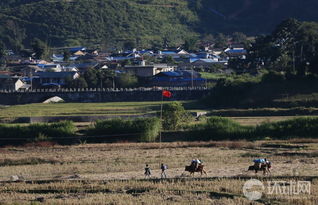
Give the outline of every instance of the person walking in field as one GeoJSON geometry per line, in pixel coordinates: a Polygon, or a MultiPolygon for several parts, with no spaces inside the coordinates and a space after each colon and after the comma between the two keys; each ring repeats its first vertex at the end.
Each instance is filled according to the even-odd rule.
{"type": "Polygon", "coordinates": [[[150,178],[151,176],[151,170],[148,164],[146,164],[145,171],[144,176],[145,174],[145,178],[148,178],[146,177],[150,178]]]}
{"type": "Polygon", "coordinates": [[[161,174],[161,178],[167,178],[166,171],[168,169],[167,165],[161,164],[161,172],[162,170],[161,174]]]}
{"type": "Polygon", "coordinates": [[[201,161],[198,159],[194,159],[191,161],[191,165],[190,166],[195,170],[197,170],[199,165],[201,164],[201,161]]]}

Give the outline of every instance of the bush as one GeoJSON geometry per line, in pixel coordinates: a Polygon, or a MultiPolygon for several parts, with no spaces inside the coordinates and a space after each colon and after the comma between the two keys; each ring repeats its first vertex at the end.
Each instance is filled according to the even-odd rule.
{"type": "Polygon", "coordinates": [[[271,83],[272,82],[281,82],[285,80],[285,75],[279,72],[271,71],[267,73],[262,76],[262,82],[267,82],[271,83]]]}
{"type": "Polygon", "coordinates": [[[191,117],[190,118],[190,114],[186,112],[183,106],[180,102],[171,102],[173,103],[165,104],[163,107],[163,111],[162,115],[163,121],[163,128],[166,130],[175,130],[179,129],[184,122],[189,122],[191,117]]]}
{"type": "Polygon", "coordinates": [[[302,118],[297,118],[284,121],[268,123],[264,123],[256,127],[256,132],[255,134],[262,137],[270,137],[280,139],[284,138],[305,137],[317,138],[318,136],[318,118],[316,117],[300,117],[302,118]]]}
{"type": "Polygon", "coordinates": [[[89,136],[90,135],[101,135],[130,134],[131,136],[136,135],[138,136],[139,141],[146,142],[156,141],[155,140],[159,133],[161,128],[161,124],[159,119],[157,118],[143,118],[133,119],[135,120],[130,119],[126,120],[118,118],[118,119],[105,120],[99,121],[96,122],[93,128],[88,131],[89,136]]]}
{"type": "Polygon", "coordinates": [[[46,123],[32,124],[27,126],[11,125],[0,125],[0,139],[2,139],[4,144],[21,144],[24,142],[31,142],[47,140],[52,140],[58,142],[62,142],[62,143],[66,142],[65,137],[70,137],[75,135],[76,128],[72,122],[68,121],[54,123],[50,124],[46,123]]]}
{"type": "Polygon", "coordinates": [[[203,124],[199,124],[192,128],[190,140],[231,140],[246,139],[251,140],[266,139],[269,137],[272,139],[279,139],[302,138],[318,138],[318,117],[307,117],[297,118],[289,120],[276,122],[267,123],[263,123],[255,127],[249,126],[243,126],[237,123],[230,119],[221,117],[212,117],[207,120],[207,123],[203,124]]]}
{"type": "Polygon", "coordinates": [[[190,133],[198,140],[218,140],[239,139],[247,139],[251,137],[254,131],[254,128],[252,127],[247,126],[243,126],[237,123],[230,119],[221,117],[212,117],[208,119],[206,124],[202,124],[194,127],[193,131],[195,132],[190,133]]]}

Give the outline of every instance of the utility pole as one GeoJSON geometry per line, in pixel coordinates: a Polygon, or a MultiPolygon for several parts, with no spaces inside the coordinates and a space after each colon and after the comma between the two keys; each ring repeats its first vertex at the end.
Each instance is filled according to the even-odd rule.
{"type": "Polygon", "coordinates": [[[32,68],[30,68],[30,81],[31,87],[30,87],[32,91],[33,87],[33,81],[32,83],[33,79],[32,68]]]}
{"type": "Polygon", "coordinates": [[[192,68],[191,72],[192,70],[191,75],[191,83],[192,89],[194,87],[193,76],[193,71],[194,73],[193,67],[190,68],[192,68]]]}

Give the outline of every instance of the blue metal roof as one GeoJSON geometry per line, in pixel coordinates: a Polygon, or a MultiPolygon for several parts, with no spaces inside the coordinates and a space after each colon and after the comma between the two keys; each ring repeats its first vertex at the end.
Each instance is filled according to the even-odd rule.
{"type": "Polygon", "coordinates": [[[180,77],[183,75],[177,72],[171,71],[168,72],[161,72],[158,74],[156,75],[163,75],[171,77],[180,77]]]}
{"type": "Polygon", "coordinates": [[[69,51],[72,52],[83,51],[87,49],[84,47],[72,47],[74,48],[70,48],[69,51]]]}
{"type": "Polygon", "coordinates": [[[172,51],[163,51],[160,53],[165,54],[171,55],[178,54],[176,52],[172,51]]]}
{"type": "Polygon", "coordinates": [[[203,82],[207,79],[201,78],[179,78],[173,79],[165,77],[155,77],[154,80],[156,82],[192,82],[192,81],[196,82],[198,81],[203,82]]]}
{"type": "Polygon", "coordinates": [[[219,61],[212,59],[198,58],[190,58],[190,63],[192,63],[198,61],[202,61],[206,63],[214,63],[219,61]]]}
{"type": "Polygon", "coordinates": [[[244,49],[232,49],[230,50],[229,50],[225,53],[231,53],[236,54],[240,53],[244,53],[248,52],[244,49]]]}
{"type": "Polygon", "coordinates": [[[75,75],[77,73],[75,72],[39,72],[35,75],[37,75],[41,78],[65,78],[71,76],[71,77],[75,75]]]}

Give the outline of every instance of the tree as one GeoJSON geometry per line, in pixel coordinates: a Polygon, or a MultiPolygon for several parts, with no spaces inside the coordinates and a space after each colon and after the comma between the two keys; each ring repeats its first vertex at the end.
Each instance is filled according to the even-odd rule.
{"type": "Polygon", "coordinates": [[[70,60],[71,54],[69,50],[64,50],[63,55],[63,60],[64,62],[68,62],[70,60]]]}
{"type": "Polygon", "coordinates": [[[176,62],[172,56],[166,56],[162,59],[162,63],[171,64],[176,64],[176,62]]]}
{"type": "Polygon", "coordinates": [[[124,48],[128,50],[132,50],[132,49],[136,48],[136,42],[133,40],[131,40],[124,43],[124,48]]]}
{"type": "Polygon", "coordinates": [[[245,44],[247,41],[247,37],[244,33],[238,32],[234,32],[232,35],[232,41],[235,43],[241,43],[245,44]]]}
{"type": "Polygon", "coordinates": [[[181,127],[182,123],[185,122],[189,121],[189,116],[180,102],[171,102],[173,103],[165,104],[164,103],[162,115],[163,123],[163,128],[166,130],[175,130],[181,127]]]}
{"type": "Polygon", "coordinates": [[[215,44],[214,47],[219,48],[225,48],[228,44],[228,40],[226,36],[224,34],[220,33],[216,36],[215,40],[215,44]]]}
{"type": "Polygon", "coordinates": [[[88,87],[87,83],[83,77],[80,77],[72,81],[72,87],[75,88],[86,88],[88,87]]]}
{"type": "Polygon", "coordinates": [[[87,83],[83,77],[80,77],[76,79],[72,79],[71,77],[67,77],[65,80],[65,86],[68,88],[86,88],[88,87],[87,83]]]}
{"type": "Polygon", "coordinates": [[[35,57],[38,59],[42,59],[47,58],[49,53],[48,50],[49,50],[47,44],[40,40],[41,39],[35,38],[32,43],[31,45],[33,50],[35,53],[35,57]]]}
{"type": "Polygon", "coordinates": [[[98,71],[95,69],[93,68],[91,68],[87,70],[84,74],[84,78],[87,83],[88,87],[90,88],[94,88],[98,87],[98,71]]]}
{"type": "Polygon", "coordinates": [[[195,7],[196,10],[199,11],[202,9],[203,5],[202,4],[202,0],[196,0],[195,7]]]}
{"type": "Polygon", "coordinates": [[[0,66],[1,66],[6,64],[5,59],[6,52],[5,51],[5,46],[1,40],[0,43],[0,66]]]}
{"type": "Polygon", "coordinates": [[[105,69],[101,70],[99,70],[98,75],[98,83],[99,83],[101,88],[115,88],[115,74],[113,70],[105,69]]]}
{"type": "Polygon", "coordinates": [[[299,31],[301,24],[302,23],[297,20],[292,18],[285,20],[279,24],[271,35],[272,36],[272,40],[283,50],[290,48],[294,45],[298,31],[299,31]]]}
{"type": "Polygon", "coordinates": [[[197,49],[197,43],[198,39],[194,38],[188,38],[187,40],[186,38],[184,45],[184,49],[187,51],[193,51],[197,49]]]}
{"type": "Polygon", "coordinates": [[[271,40],[274,44],[274,45],[277,49],[277,54],[276,59],[272,59],[274,64],[278,62],[279,66],[274,66],[275,69],[275,67],[285,71],[288,73],[294,73],[296,68],[295,68],[298,63],[296,60],[297,45],[298,43],[297,37],[299,29],[300,29],[301,23],[295,19],[290,18],[286,20],[279,24],[271,35],[271,40]]]}
{"type": "Polygon", "coordinates": [[[317,74],[318,69],[317,64],[318,52],[317,54],[318,48],[318,23],[314,22],[303,22],[299,29],[298,34],[296,37],[298,43],[297,44],[297,49],[298,51],[296,57],[297,68],[299,75],[303,75],[307,72],[317,74]]]}
{"type": "Polygon", "coordinates": [[[138,84],[138,80],[136,76],[129,73],[124,73],[122,74],[118,77],[116,79],[116,85],[121,88],[129,88],[136,87],[138,84]]]}
{"type": "Polygon", "coordinates": [[[201,39],[201,45],[204,46],[208,46],[212,45],[215,41],[215,39],[213,35],[211,34],[208,34],[204,35],[201,39]]]}
{"type": "Polygon", "coordinates": [[[241,67],[246,69],[250,71],[254,71],[263,68],[275,70],[280,71],[286,71],[291,72],[289,63],[287,56],[283,53],[278,45],[273,39],[272,35],[262,35],[258,36],[248,49],[246,59],[242,60],[239,59],[234,62],[230,62],[231,66],[236,65],[237,68],[241,67]],[[283,64],[280,63],[283,62],[283,64]]]}

